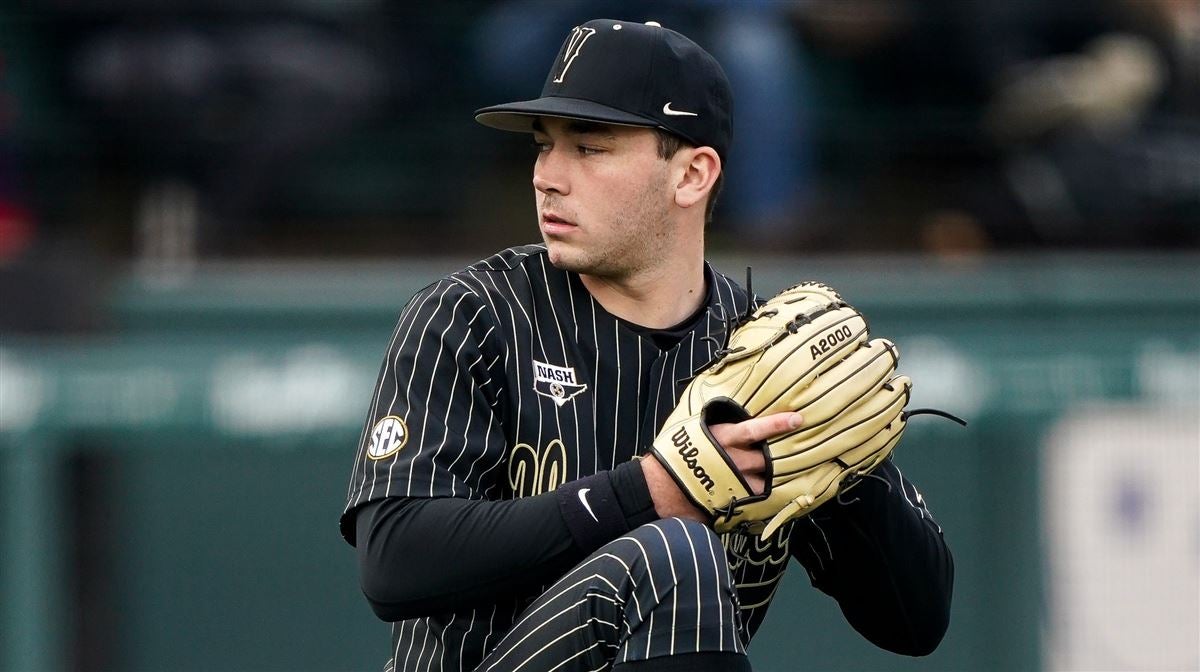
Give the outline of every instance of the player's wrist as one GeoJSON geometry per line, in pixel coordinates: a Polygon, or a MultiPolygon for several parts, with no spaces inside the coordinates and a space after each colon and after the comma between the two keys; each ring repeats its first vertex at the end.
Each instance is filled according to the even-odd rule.
{"type": "Polygon", "coordinates": [[[624,515],[628,528],[631,530],[659,519],[652,499],[639,456],[633,460],[619,464],[609,473],[614,491],[619,505],[624,515]]]}
{"type": "Polygon", "coordinates": [[[653,454],[648,454],[638,462],[641,467],[656,512],[660,518],[677,517],[699,521],[707,524],[711,522],[691,501],[683,492],[676,482],[653,454]]]}
{"type": "Polygon", "coordinates": [[[577,548],[587,554],[629,530],[608,472],[601,472],[562,485],[554,491],[560,512],[577,548]]]}

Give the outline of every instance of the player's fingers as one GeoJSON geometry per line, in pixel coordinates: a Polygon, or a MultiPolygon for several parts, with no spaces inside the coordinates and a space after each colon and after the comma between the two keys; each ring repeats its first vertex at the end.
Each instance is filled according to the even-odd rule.
{"type": "Polygon", "coordinates": [[[765,479],[761,476],[746,474],[744,477],[751,493],[757,495],[762,495],[765,491],[765,479]]]}
{"type": "Polygon", "coordinates": [[[784,412],[756,417],[741,422],[715,425],[710,428],[713,435],[722,445],[728,448],[741,447],[748,447],[760,441],[766,440],[793,430],[802,424],[802,415],[797,412],[784,412]]]}
{"type": "Polygon", "coordinates": [[[736,448],[727,448],[726,452],[741,474],[751,492],[755,494],[762,494],[765,489],[765,473],[766,459],[762,451],[754,449],[736,448]]]}
{"type": "Polygon", "coordinates": [[[745,449],[733,447],[727,447],[726,452],[736,467],[744,474],[762,473],[765,469],[765,457],[762,451],[751,449],[745,449]]]}

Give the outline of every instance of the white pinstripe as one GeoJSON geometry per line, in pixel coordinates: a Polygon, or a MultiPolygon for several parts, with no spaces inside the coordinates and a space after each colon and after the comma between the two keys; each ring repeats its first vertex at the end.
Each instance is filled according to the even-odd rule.
{"type": "Polygon", "coordinates": [[[495,627],[497,611],[497,607],[493,606],[492,614],[488,621],[489,625],[489,631],[483,642],[483,649],[486,651],[491,650],[487,643],[494,633],[495,631],[495,627]]]}
{"type": "MultiPolygon", "coordinates": [[[[446,412],[442,422],[443,428],[443,437],[430,459],[431,471],[429,496],[434,497],[434,484],[437,480],[437,470],[438,458],[449,437],[450,417],[451,406],[447,405],[446,412]]],[[[455,366],[455,375],[451,383],[451,388],[450,396],[453,397],[458,384],[461,370],[455,366]]],[[[455,359],[457,360],[467,342],[466,337],[455,349],[455,359]]],[[[468,323],[469,327],[484,309],[481,305],[476,313],[468,323]]],[[[453,490],[456,479],[452,475],[452,471],[449,481],[453,490]]],[[[474,402],[474,394],[470,395],[472,409],[474,402]]],[[[413,460],[410,464],[410,480],[412,466],[417,461],[413,460]]],[[[434,387],[431,380],[430,391],[431,396],[434,387]]],[[[439,358],[442,351],[439,349],[439,358]]],[[[425,407],[428,408],[428,400],[425,407]]]]}
{"type": "Polygon", "coordinates": [[[690,535],[684,535],[691,550],[691,555],[697,580],[695,583],[696,591],[695,598],[697,606],[696,612],[696,625],[695,629],[696,633],[695,650],[699,652],[701,644],[701,618],[703,611],[703,602],[701,598],[700,588],[701,582],[699,579],[700,574],[699,567],[699,561],[696,554],[696,550],[690,535]]]}
{"type": "MultiPolygon", "coordinates": [[[[676,571],[674,559],[668,542],[665,535],[659,526],[656,525],[652,527],[662,538],[665,546],[673,584],[678,585],[678,576],[676,571]]],[[[672,596],[673,603],[669,655],[675,655],[676,651],[675,643],[676,619],[678,612],[678,593],[673,591],[672,596]]],[[[648,640],[653,641],[652,633],[648,640]]]]}
{"type": "MultiPolygon", "coordinates": [[[[640,411],[643,407],[642,402],[642,374],[644,369],[643,364],[643,347],[637,348],[637,376],[635,386],[636,393],[635,408],[640,411]]],[[[635,436],[634,445],[637,450],[641,450],[642,445],[641,433],[643,422],[637,422],[635,426],[635,436]]],[[[611,468],[616,468],[617,453],[614,449],[613,464],[611,468]]]]}
{"type": "MultiPolygon", "coordinates": [[[[933,523],[939,533],[942,533],[942,529],[929,513],[928,508],[922,503],[914,503],[908,494],[905,484],[909,482],[904,478],[902,473],[898,467],[895,467],[898,475],[901,477],[901,492],[906,502],[913,508],[918,511],[923,521],[926,517],[933,523]]],[[[913,497],[917,497],[923,500],[913,485],[913,497]]]]}
{"type": "MultiPolygon", "coordinates": [[[[678,519],[669,519],[649,526],[663,543],[661,551],[666,557],[666,563],[656,565],[650,550],[636,537],[623,537],[613,542],[611,551],[598,553],[558,581],[542,595],[538,604],[528,610],[512,628],[513,633],[520,632],[521,637],[511,640],[507,637],[499,646],[503,648],[480,670],[493,670],[503,665],[511,653],[523,650],[528,657],[514,666],[501,669],[519,669],[562,640],[567,629],[562,623],[563,617],[569,620],[577,617],[579,607],[591,599],[601,599],[617,606],[624,605],[619,597],[588,590],[579,598],[579,589],[594,583],[602,584],[615,593],[620,590],[604,563],[615,562],[620,565],[625,576],[621,584],[629,583],[628,595],[633,598],[632,610],[624,609],[626,635],[632,636],[633,629],[628,620],[630,614],[641,614],[643,626],[652,630],[654,617],[659,609],[658,605],[639,605],[637,596],[640,591],[636,583],[636,576],[647,577],[651,594],[660,595],[659,589],[654,584],[655,568],[667,567],[671,574],[671,586],[679,586],[681,580],[664,525],[678,526],[692,558],[696,590],[706,580],[700,570],[699,549],[694,542],[693,533],[678,519]],[[617,553],[621,546],[632,541],[645,569],[636,573],[617,553]],[[549,632],[556,636],[546,641],[538,638],[541,632],[549,632]],[[541,646],[531,651],[525,645],[531,641],[541,646]],[[576,596],[573,601],[564,604],[562,597],[576,596]]],[[[713,573],[711,577],[719,592],[723,580],[711,534],[705,533],[713,573]]],[[[682,653],[702,650],[699,637],[690,648],[682,648],[674,641],[675,623],[662,636],[672,638],[671,652],[682,653]]],[[[679,587],[671,590],[673,613],[678,613],[678,599],[682,594],[679,587]]],[[[592,616],[588,622],[601,622],[611,626],[616,637],[622,636],[616,624],[592,616]]],[[[735,637],[733,643],[734,651],[745,651],[739,639],[735,637]]],[[[657,636],[651,631],[645,637],[652,644],[657,636]]],[[[626,647],[621,659],[627,662],[630,650],[626,647]]],[[[725,623],[723,609],[719,614],[722,629],[725,623]]],[[[649,658],[653,652],[648,650],[643,655],[649,658]]],[[[720,648],[724,650],[724,631],[720,648]]],[[[578,632],[577,626],[569,631],[578,632]]]]}
{"type": "MultiPolygon", "coordinates": [[[[812,516],[808,516],[807,519],[813,528],[820,532],[821,537],[825,544],[826,552],[826,556],[832,563],[833,559],[833,552],[827,536],[825,532],[817,521],[812,516]]],[[[816,552],[814,547],[813,552],[815,556],[816,552]]],[[[818,555],[818,559],[820,562],[820,558],[818,555]]]]}
{"type": "MultiPolygon", "coordinates": [[[[519,393],[517,395],[518,402],[517,417],[517,425],[514,431],[514,435],[523,435],[523,428],[521,423],[525,416],[522,412],[521,403],[526,395],[519,393]]],[[[523,302],[515,301],[530,331],[535,331],[534,323],[525,308],[523,302]]],[[[525,390],[524,383],[521,378],[528,375],[527,371],[523,372],[521,366],[516,366],[517,373],[516,380],[520,393],[525,390]]],[[[537,441],[536,445],[541,445],[541,418],[540,403],[538,405],[537,441]]],[[[507,273],[502,275],[507,285],[510,295],[516,296],[516,292],[507,273]]],[[[516,359],[521,362],[526,361],[520,357],[520,341],[514,336],[514,347],[517,355],[516,359]]],[[[528,343],[532,358],[533,343],[528,343]]],[[[514,319],[514,333],[515,331],[515,317],[514,319]]]]}
{"type": "MultiPolygon", "coordinates": [[[[411,655],[413,647],[416,641],[415,637],[417,620],[412,621],[413,631],[413,636],[409,638],[409,647],[405,655],[403,670],[409,670],[408,661],[411,655]]],[[[428,628],[424,628],[423,630],[426,638],[428,635],[428,628]]],[[[422,648],[424,645],[424,638],[422,641],[422,648]]],[[[400,634],[403,635],[403,629],[400,634]]],[[[403,637],[401,637],[401,641],[403,641],[403,637]]]]}
{"type": "MultiPolygon", "coordinates": [[[[552,309],[551,312],[554,317],[554,322],[559,338],[563,366],[573,366],[568,360],[566,340],[557,312],[552,309]]],[[[541,266],[542,276],[548,304],[553,305],[553,297],[550,292],[550,280],[548,275],[547,264],[545,256],[539,256],[541,266]]],[[[575,447],[580,445],[581,435],[578,406],[572,402],[570,408],[574,422],[575,447]]],[[[575,480],[585,475],[580,471],[581,466],[580,461],[575,460],[575,480]]],[[[568,302],[571,307],[572,315],[574,317],[574,304],[571,298],[571,283],[567,283],[569,297],[568,302]]],[[[577,333],[578,327],[576,323],[575,328],[577,333]]],[[[560,436],[562,435],[560,423],[560,436]]]]}
{"type": "MultiPolygon", "coordinates": [[[[421,351],[421,346],[425,340],[423,334],[420,338],[413,357],[413,365],[407,383],[404,387],[405,393],[405,406],[406,410],[403,418],[407,427],[409,424],[409,414],[407,409],[411,408],[411,400],[410,395],[412,387],[412,380],[416,373],[421,351]]],[[[391,487],[394,482],[393,475],[393,469],[398,460],[399,452],[388,461],[388,476],[384,496],[391,496],[391,487]]],[[[409,478],[406,483],[405,495],[411,496],[412,468],[416,460],[410,460],[409,478]]],[[[400,386],[396,384],[393,398],[387,409],[387,413],[389,416],[395,407],[396,399],[399,393],[400,386]]],[[[397,362],[407,340],[407,335],[405,340],[397,350],[396,358],[393,362],[393,372],[398,371],[397,362]]],[[[444,290],[439,296],[434,315],[441,305],[446,293],[444,290]]],[[[425,326],[427,326],[434,316],[431,315],[425,326]]],[[[417,446],[418,456],[420,452],[420,446],[417,446]]],[[[428,416],[423,419],[427,422],[428,416]]],[[[432,381],[430,385],[432,390],[432,381]]]]}
{"type": "MultiPolygon", "coordinates": [[[[417,459],[424,452],[425,442],[422,441],[416,445],[417,455],[409,460],[409,471],[407,480],[408,486],[406,493],[407,496],[412,496],[413,471],[417,463],[417,459]]],[[[419,348],[414,358],[412,372],[410,375],[406,392],[411,390],[413,377],[418,369],[417,360],[421,354],[419,348]]],[[[428,391],[426,395],[424,408],[428,409],[430,401],[432,397],[434,386],[434,379],[428,380],[428,391]]],[[[420,434],[423,437],[428,436],[428,428],[429,416],[427,413],[422,419],[422,426],[420,434]]],[[[433,370],[437,370],[440,363],[443,352],[443,348],[438,348],[436,356],[434,361],[433,370]]],[[[439,342],[444,342],[446,334],[453,325],[449,323],[439,335],[439,342]]],[[[458,307],[467,295],[464,295],[458,299],[453,308],[454,312],[457,312],[458,307]]],[[[410,406],[406,398],[406,404],[405,421],[407,425],[410,406]]],[[[391,477],[389,473],[389,489],[387,494],[390,494],[391,477]]],[[[448,406],[446,415],[448,419],[450,409],[448,406]]],[[[392,465],[396,463],[397,459],[393,458],[392,465]]],[[[472,320],[479,315],[478,310],[472,320]]],[[[432,489],[430,495],[432,497],[432,489]]]]}
{"type": "MultiPolygon", "coordinates": [[[[444,661],[445,653],[445,647],[439,638],[434,638],[434,648],[430,655],[429,661],[426,667],[426,672],[432,672],[433,667],[434,655],[433,655],[440,647],[441,651],[439,658],[440,661],[444,661]]],[[[455,617],[453,614],[447,624],[447,630],[453,624],[455,617]]],[[[443,669],[444,665],[439,662],[439,670],[443,669]]]]}
{"type": "MultiPolygon", "coordinates": [[[[457,456],[451,462],[446,469],[448,473],[454,474],[454,467],[466,452],[468,445],[471,425],[475,415],[476,387],[472,382],[472,392],[470,396],[471,400],[469,404],[462,436],[462,445],[457,456]]],[[[457,496],[457,487],[458,479],[451,478],[451,496],[457,496]]],[[[469,368],[482,360],[482,353],[479,358],[468,367],[469,368]]],[[[431,497],[432,495],[432,485],[433,481],[431,478],[431,497]]],[[[469,480],[466,482],[469,488],[469,480]]],[[[469,491],[468,496],[473,493],[469,491]]],[[[447,427],[449,426],[447,418],[447,427]]]]}
{"type": "MultiPolygon", "coordinates": [[[[718,557],[715,548],[712,543],[711,535],[708,539],[710,556],[713,562],[714,576],[720,576],[720,569],[718,565],[718,557]]],[[[718,631],[720,634],[719,649],[724,651],[724,609],[723,607],[718,610],[719,627],[718,631]]],[[[716,581],[715,586],[717,593],[715,600],[715,604],[721,604],[722,600],[720,595],[721,587],[720,581],[716,581]]],[[[697,599],[699,603],[699,594],[697,599]]]]}
{"type": "MultiPolygon", "coordinates": [[[[602,644],[598,641],[587,648],[582,650],[562,661],[557,665],[547,671],[552,672],[567,664],[576,658],[581,656],[601,645],[602,644]]],[[[587,624],[578,628],[579,629],[586,628],[587,624]]],[[[524,662],[523,664],[516,669],[524,666],[524,662]]],[[[565,637],[572,633],[568,633],[565,637]]]]}
{"type": "MultiPolygon", "coordinates": [[[[610,586],[615,592],[619,589],[609,581],[607,577],[602,574],[597,573],[583,577],[571,584],[563,586],[561,580],[545,592],[548,596],[552,590],[558,589],[557,593],[547,599],[543,605],[529,612],[520,620],[513,624],[513,629],[517,628],[521,626],[536,615],[536,613],[550,604],[556,599],[569,592],[573,588],[588,582],[594,579],[599,579],[610,586]]],[[[596,556],[592,562],[604,558],[612,558],[612,555],[604,554],[606,555],[596,556]]],[[[567,576],[572,576],[579,570],[576,570],[567,576]]],[[[627,575],[629,569],[626,567],[627,575]]]]}
{"type": "MultiPolygon", "coordinates": [[[[619,450],[618,441],[620,433],[618,423],[620,412],[620,406],[621,398],[619,394],[615,401],[615,405],[613,411],[613,430],[612,459],[609,469],[614,468],[616,463],[616,456],[619,450]]],[[[621,362],[620,329],[618,328],[614,330],[614,350],[616,354],[616,376],[615,389],[620,389],[622,370],[621,362]]]]}
{"type": "MultiPolygon", "coordinates": [[[[519,669],[528,663],[538,655],[558,642],[568,637],[575,632],[589,627],[590,623],[586,622],[550,640],[540,648],[535,650],[532,654],[513,668],[514,670],[519,669]]],[[[567,613],[586,602],[586,598],[571,604],[532,630],[524,637],[515,644],[519,644],[536,635],[544,628],[555,625],[555,618],[567,613]]],[[[501,657],[487,669],[491,670],[495,668],[504,657],[501,657]]],[[[601,641],[597,640],[592,647],[599,646],[601,641]]]]}
{"type": "MultiPolygon", "coordinates": [[[[599,344],[597,312],[597,302],[591,299],[590,303],[593,332],[593,343],[599,344]]],[[[600,356],[601,350],[598,346],[595,350],[595,365],[593,370],[594,374],[593,383],[599,388],[601,371],[600,362],[600,356]]],[[[598,419],[597,407],[599,395],[598,391],[592,395],[592,427],[599,427],[598,419]]],[[[599,465],[599,441],[593,441],[593,460],[592,464],[599,465]]]]}
{"type": "MultiPolygon", "coordinates": [[[[534,636],[544,628],[554,624],[556,618],[568,612],[586,601],[581,600],[567,606],[558,612],[551,615],[540,624],[530,629],[528,633],[514,642],[510,643],[508,652],[498,657],[487,669],[492,670],[510,653],[518,646],[534,636]]],[[[512,629],[517,629],[543,609],[554,603],[557,598],[569,593],[575,587],[598,579],[609,585],[614,592],[619,589],[601,574],[593,574],[584,577],[578,581],[562,588],[559,593],[547,600],[539,607],[531,612],[515,624],[512,629]]],[[[544,646],[539,651],[548,648],[544,646]]]]}
{"type": "MultiPolygon", "coordinates": [[[[422,301],[411,313],[411,318],[408,325],[408,330],[400,344],[395,350],[397,356],[407,342],[408,337],[411,333],[413,324],[415,323],[416,315],[419,314],[421,308],[429,299],[432,294],[428,294],[422,301]]],[[[371,489],[367,499],[374,497],[374,489],[378,476],[377,471],[381,461],[375,461],[372,465],[371,489]]],[[[382,381],[387,375],[388,366],[390,365],[394,376],[395,366],[395,360],[385,360],[384,369],[380,377],[382,381]]],[[[395,457],[389,463],[388,477],[389,484],[385,492],[390,492],[391,471],[390,464],[394,464],[395,457]]],[[[395,387],[393,391],[393,397],[389,404],[389,408],[394,405],[399,388],[395,387]]],[[[372,425],[374,421],[372,418],[368,418],[368,427],[372,425]]],[[[403,313],[400,320],[401,325],[405,317],[403,313]]],[[[397,334],[401,328],[398,325],[397,334]]],[[[379,389],[382,391],[382,384],[379,389]]]]}
{"type": "MultiPolygon", "coordinates": [[[[356,454],[352,470],[352,476],[347,491],[347,500],[351,499],[355,490],[355,479],[353,475],[357,474],[365,454],[360,450],[356,454]]],[[[359,446],[364,444],[370,431],[374,424],[373,413],[368,415],[359,439],[359,446]]],[[[392,352],[400,331],[401,322],[399,318],[389,341],[386,352],[392,352]]],[[[373,392],[369,408],[373,410],[376,406],[383,386],[377,385],[373,392]]],[[[362,479],[359,483],[358,489],[359,493],[365,484],[366,474],[364,470],[362,479]]],[[[386,372],[387,363],[391,360],[385,357],[383,366],[384,370],[381,374],[380,379],[386,372]]]]}
{"type": "Polygon", "coordinates": [[[460,644],[459,654],[458,658],[459,664],[459,672],[465,672],[464,663],[464,659],[465,645],[468,640],[467,636],[474,627],[477,622],[477,610],[472,608],[470,622],[460,644]]]}

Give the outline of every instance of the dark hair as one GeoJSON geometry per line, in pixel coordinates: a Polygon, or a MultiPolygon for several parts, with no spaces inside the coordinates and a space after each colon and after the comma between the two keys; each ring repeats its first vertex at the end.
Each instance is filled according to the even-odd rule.
{"type": "MultiPolygon", "coordinates": [[[[657,141],[657,149],[659,157],[665,160],[672,158],[681,148],[695,146],[678,136],[659,128],[653,128],[657,141]]],[[[705,224],[711,223],[714,210],[718,197],[723,186],[724,172],[722,171],[718,176],[708,196],[705,211],[705,224]]]]}

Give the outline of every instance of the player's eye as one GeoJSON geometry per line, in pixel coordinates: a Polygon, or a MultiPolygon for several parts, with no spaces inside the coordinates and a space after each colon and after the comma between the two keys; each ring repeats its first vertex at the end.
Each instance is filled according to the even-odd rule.
{"type": "Polygon", "coordinates": [[[578,145],[577,150],[580,154],[585,155],[592,155],[602,153],[603,149],[596,147],[584,145],[578,145]]]}
{"type": "Polygon", "coordinates": [[[551,144],[548,142],[540,142],[536,140],[529,145],[535,153],[540,154],[549,151],[551,148],[551,144]]]}

